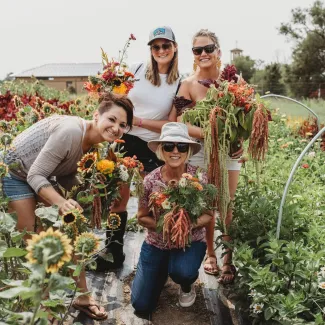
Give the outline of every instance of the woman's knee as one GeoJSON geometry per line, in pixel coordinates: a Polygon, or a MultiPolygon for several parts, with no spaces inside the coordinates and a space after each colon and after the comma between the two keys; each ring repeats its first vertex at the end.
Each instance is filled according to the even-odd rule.
{"type": "Polygon", "coordinates": [[[152,304],[152,300],[144,299],[142,295],[141,294],[137,295],[133,295],[133,292],[131,295],[131,302],[132,306],[136,312],[151,312],[153,309],[152,304]]]}

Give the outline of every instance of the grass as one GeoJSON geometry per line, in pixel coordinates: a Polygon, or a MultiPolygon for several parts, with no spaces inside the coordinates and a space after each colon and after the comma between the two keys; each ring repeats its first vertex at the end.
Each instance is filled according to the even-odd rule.
{"type": "MultiPolygon", "coordinates": [[[[306,117],[312,115],[307,109],[300,105],[289,100],[280,98],[264,98],[270,105],[271,109],[279,108],[280,113],[288,116],[295,117],[306,117]]],[[[301,101],[305,105],[317,114],[320,120],[323,124],[325,121],[325,100],[319,99],[321,100],[313,99],[306,99],[301,101]]]]}

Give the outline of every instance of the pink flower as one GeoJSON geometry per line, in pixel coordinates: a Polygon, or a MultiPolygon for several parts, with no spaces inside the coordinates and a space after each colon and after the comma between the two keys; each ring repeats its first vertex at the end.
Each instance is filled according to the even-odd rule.
{"type": "Polygon", "coordinates": [[[135,36],[133,36],[135,35],[131,33],[129,39],[132,40],[136,40],[135,36]]]}

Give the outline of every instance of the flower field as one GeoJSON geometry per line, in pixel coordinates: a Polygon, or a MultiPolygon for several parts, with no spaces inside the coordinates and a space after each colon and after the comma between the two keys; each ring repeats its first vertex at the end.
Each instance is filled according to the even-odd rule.
{"type": "MultiPolygon", "coordinates": [[[[233,290],[238,298],[237,307],[255,324],[324,324],[325,304],[325,156],[323,140],[317,141],[301,162],[296,172],[285,202],[279,241],[275,236],[279,209],[283,191],[293,165],[316,131],[312,120],[306,121],[305,113],[295,114],[299,110],[283,101],[273,101],[272,106],[272,120],[269,124],[270,135],[269,147],[265,163],[257,165],[248,160],[242,170],[235,203],[234,221],[229,233],[233,236],[234,262],[238,270],[233,290]],[[276,110],[278,103],[281,110],[276,110]]],[[[94,261],[93,256],[99,248],[98,239],[86,228],[91,222],[90,216],[74,211],[60,217],[56,208],[37,207],[36,213],[44,227],[44,232],[33,236],[25,246],[22,240],[24,235],[15,231],[16,215],[7,213],[7,202],[1,195],[0,202],[0,324],[48,324],[49,317],[55,317],[62,325],[73,298],[78,294],[71,272],[77,277],[86,264],[91,268],[94,261]],[[80,256],[78,264],[72,257],[73,253],[80,256]]],[[[87,119],[91,117],[97,101],[92,97],[71,98],[66,94],[50,89],[36,81],[32,83],[6,83],[0,85],[0,131],[1,151],[9,147],[12,137],[40,119],[53,114],[77,115],[87,119]]],[[[92,166],[108,177],[114,168],[105,160],[92,166]]],[[[325,116],[325,102],[315,100],[320,117],[325,116]]],[[[0,157],[0,178],[7,174],[7,167],[0,157]]],[[[123,164],[128,168],[133,168],[134,160],[126,159],[123,164]]],[[[112,213],[110,222],[113,228],[118,222],[112,213]]],[[[223,244],[218,237],[217,244],[223,244]]]]}

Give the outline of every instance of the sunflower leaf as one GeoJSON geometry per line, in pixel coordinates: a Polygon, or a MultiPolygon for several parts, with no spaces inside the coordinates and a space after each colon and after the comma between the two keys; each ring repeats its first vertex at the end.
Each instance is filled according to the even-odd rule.
{"type": "Polygon", "coordinates": [[[9,258],[10,257],[21,257],[27,254],[27,251],[23,249],[20,248],[10,247],[3,253],[3,257],[9,258]]]}

